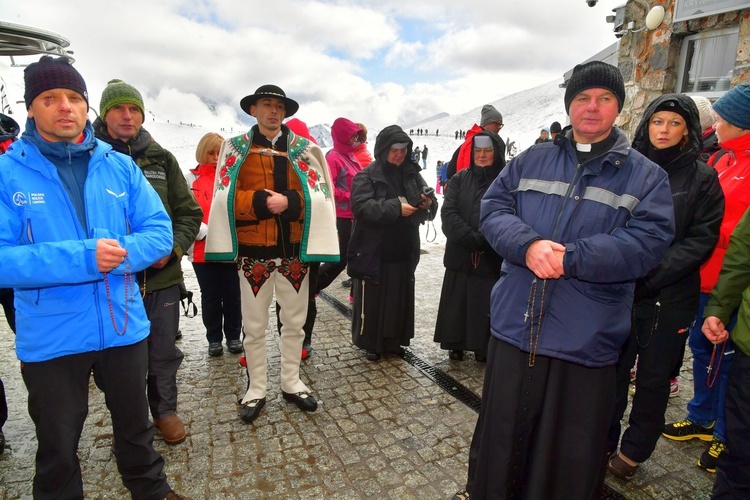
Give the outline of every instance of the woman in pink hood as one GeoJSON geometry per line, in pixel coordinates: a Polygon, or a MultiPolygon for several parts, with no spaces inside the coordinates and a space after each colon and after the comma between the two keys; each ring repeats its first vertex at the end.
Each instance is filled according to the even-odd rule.
{"type": "Polygon", "coordinates": [[[326,155],[328,165],[334,190],[334,197],[336,209],[338,234],[341,260],[337,263],[325,263],[321,265],[318,275],[317,292],[326,288],[346,267],[346,257],[353,219],[350,202],[350,192],[353,177],[363,168],[357,158],[355,148],[364,143],[362,136],[362,128],[357,124],[345,118],[341,117],[335,120],[331,130],[334,146],[326,155]]]}

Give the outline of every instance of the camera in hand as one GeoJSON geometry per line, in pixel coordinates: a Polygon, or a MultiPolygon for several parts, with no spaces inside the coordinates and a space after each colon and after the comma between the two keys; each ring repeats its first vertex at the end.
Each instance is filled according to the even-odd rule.
{"type": "Polygon", "coordinates": [[[427,198],[433,197],[435,192],[434,188],[428,186],[424,186],[419,194],[409,201],[409,204],[415,207],[417,207],[425,201],[421,196],[423,193],[427,198]]]}

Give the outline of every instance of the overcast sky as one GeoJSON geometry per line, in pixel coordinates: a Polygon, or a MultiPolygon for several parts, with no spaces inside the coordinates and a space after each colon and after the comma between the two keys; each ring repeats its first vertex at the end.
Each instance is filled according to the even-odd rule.
{"type": "Polygon", "coordinates": [[[296,116],[310,124],[329,123],[341,115],[377,129],[392,123],[407,125],[441,112],[458,113],[515,92],[560,78],[564,72],[617,40],[604,18],[625,0],[602,0],[593,8],[584,0],[338,0],[136,0],[116,2],[107,0],[4,0],[0,19],[56,32],[70,40],[77,67],[87,81],[92,107],[97,108],[106,81],[118,77],[137,87],[144,96],[146,110],[162,118],[209,125],[233,123],[235,114],[241,114],[238,101],[264,83],[277,84],[302,105],[296,116]],[[218,105],[218,120],[212,117],[200,98],[212,100],[218,105]]]}

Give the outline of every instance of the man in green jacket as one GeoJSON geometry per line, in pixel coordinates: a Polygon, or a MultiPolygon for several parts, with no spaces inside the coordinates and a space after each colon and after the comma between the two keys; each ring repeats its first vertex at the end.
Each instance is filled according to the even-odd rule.
{"type": "Polygon", "coordinates": [[[151,324],[149,339],[149,364],[147,387],[149,404],[156,428],[160,430],[166,444],[178,444],[186,439],[185,426],[176,412],[177,400],[176,374],[184,356],[175,343],[179,326],[179,286],[183,279],[181,260],[195,239],[202,219],[202,211],[192,195],[174,155],[160,146],[142,126],[145,117],[143,100],[139,91],[127,83],[116,79],[109,82],[101,97],[99,118],[93,124],[97,138],[111,145],[115,151],[131,156],[160,197],[172,221],[174,243],[173,252],[138,275],[146,311],[151,324]]]}
{"type": "Polygon", "coordinates": [[[739,307],[736,324],[730,334],[735,346],[735,353],[728,379],[725,403],[727,448],[721,455],[717,467],[712,498],[750,498],[750,428],[747,424],[750,419],[750,209],[744,215],[731,234],[729,246],[725,255],[718,282],[710,294],[708,303],[704,310],[704,323],[701,329],[707,339],[714,344],[714,354],[709,369],[709,379],[713,372],[718,372],[726,343],[730,335],[726,327],[733,312],[739,307]]]}

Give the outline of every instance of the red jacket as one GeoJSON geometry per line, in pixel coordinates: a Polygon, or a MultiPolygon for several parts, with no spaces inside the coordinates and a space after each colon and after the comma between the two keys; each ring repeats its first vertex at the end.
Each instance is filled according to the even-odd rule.
{"type": "Polygon", "coordinates": [[[731,233],[750,205],[750,133],[721,143],[722,148],[727,150],[719,159],[715,167],[719,176],[719,181],[725,197],[725,210],[720,229],[719,240],[711,255],[701,268],[701,292],[710,293],[717,281],[729,243],[731,233]]]}
{"type": "MultiPolygon", "coordinates": [[[[207,224],[209,219],[209,213],[213,197],[214,184],[217,168],[215,164],[200,164],[196,168],[189,171],[196,177],[190,187],[196,200],[200,206],[203,212],[202,224],[207,224]]],[[[193,249],[193,262],[203,263],[206,262],[204,256],[205,238],[200,240],[195,241],[193,249]]]]}
{"type": "Polygon", "coordinates": [[[466,137],[464,143],[461,145],[456,164],[456,173],[470,166],[472,158],[472,141],[474,136],[484,129],[475,123],[466,133],[466,137]]]}
{"type": "Polygon", "coordinates": [[[354,152],[355,155],[362,168],[364,168],[374,161],[374,159],[368,149],[366,144],[364,142],[355,147],[354,152]]]}

